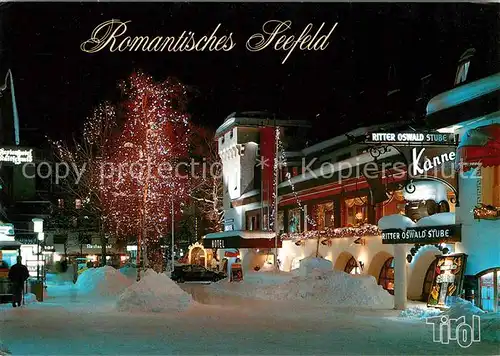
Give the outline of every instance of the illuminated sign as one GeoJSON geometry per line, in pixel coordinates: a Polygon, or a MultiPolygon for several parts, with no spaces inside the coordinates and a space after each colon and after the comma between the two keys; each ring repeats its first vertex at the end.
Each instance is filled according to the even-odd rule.
{"type": "Polygon", "coordinates": [[[222,239],[213,239],[211,242],[211,248],[215,248],[224,249],[225,247],[224,240],[222,239]]]}
{"type": "Polygon", "coordinates": [[[413,147],[412,152],[412,176],[417,176],[422,175],[438,167],[447,162],[454,162],[457,154],[453,151],[449,152],[445,152],[430,158],[425,156],[424,155],[426,148],[422,148],[418,149],[413,147]]]}
{"type": "Polygon", "coordinates": [[[454,134],[433,132],[433,133],[404,132],[398,133],[385,133],[372,133],[367,136],[367,143],[375,143],[398,144],[414,144],[437,145],[448,145],[456,143],[456,139],[454,134]]]}
{"type": "Polygon", "coordinates": [[[18,149],[10,149],[0,148],[0,162],[10,162],[15,164],[28,163],[33,162],[33,149],[26,150],[18,149]]]}
{"type": "MultiPolygon", "coordinates": [[[[102,247],[101,245],[95,244],[87,244],[86,247],[88,249],[101,249],[102,247]]],[[[106,248],[107,249],[111,249],[112,247],[111,245],[107,245],[106,248]]]]}
{"type": "Polygon", "coordinates": [[[444,242],[461,242],[461,225],[445,225],[443,226],[412,227],[405,230],[399,229],[388,229],[382,231],[382,244],[410,244],[419,243],[428,244],[444,242]]]}

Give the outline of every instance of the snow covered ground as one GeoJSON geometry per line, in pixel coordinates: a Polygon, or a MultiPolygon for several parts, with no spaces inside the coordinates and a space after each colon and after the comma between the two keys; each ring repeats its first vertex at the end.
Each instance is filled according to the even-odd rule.
{"type": "MultiPolygon", "coordinates": [[[[362,309],[351,307],[335,308],[302,300],[262,300],[236,295],[230,291],[226,293],[219,287],[215,296],[212,286],[182,284],[182,288],[192,293],[197,302],[184,309],[152,312],[120,311],[116,302],[126,294],[127,289],[119,296],[108,294],[85,293],[76,286],[67,285],[48,285],[48,299],[42,303],[31,303],[21,308],[14,309],[9,305],[0,305],[0,341],[15,355],[117,355],[176,355],[232,355],[236,354],[255,355],[283,355],[306,354],[331,355],[337,354],[380,355],[418,354],[435,355],[463,354],[492,355],[499,354],[499,340],[476,343],[468,348],[462,348],[454,342],[444,345],[433,342],[432,327],[426,324],[420,317],[408,312],[406,316],[401,316],[398,311],[379,309],[362,309]]],[[[255,289],[282,286],[295,278],[289,274],[257,274],[245,278],[246,284],[253,284],[255,289]]],[[[147,288],[135,287],[147,304],[151,289],[158,292],[147,283],[147,288]]],[[[167,282],[166,289],[160,290],[174,297],[184,295],[167,282]]],[[[152,280],[158,283],[162,277],[155,276],[152,280]]]]}

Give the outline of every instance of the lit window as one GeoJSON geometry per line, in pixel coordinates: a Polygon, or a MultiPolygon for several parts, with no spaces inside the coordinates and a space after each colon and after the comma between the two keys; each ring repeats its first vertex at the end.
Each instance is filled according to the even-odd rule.
{"type": "Polygon", "coordinates": [[[75,202],[75,208],[77,209],[81,209],[82,207],[82,203],[81,199],[76,199],[75,202]]]}
{"type": "Polygon", "coordinates": [[[354,227],[362,225],[368,222],[367,218],[368,218],[367,214],[368,202],[368,197],[364,196],[362,197],[357,197],[350,199],[345,199],[346,209],[346,220],[345,222],[347,226],[354,226],[354,227]]]}
{"type": "Polygon", "coordinates": [[[300,233],[301,227],[301,209],[297,208],[298,209],[291,209],[289,212],[289,233],[300,233]]]}

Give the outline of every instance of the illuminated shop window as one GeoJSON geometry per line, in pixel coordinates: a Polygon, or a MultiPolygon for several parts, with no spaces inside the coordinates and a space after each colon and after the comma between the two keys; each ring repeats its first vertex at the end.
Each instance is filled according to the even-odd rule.
{"type": "Polygon", "coordinates": [[[500,166],[494,166],[492,167],[481,167],[480,172],[476,173],[481,176],[477,181],[478,201],[476,206],[474,209],[474,215],[476,219],[481,219],[496,220],[500,219],[500,166]]]}
{"type": "Polygon", "coordinates": [[[345,267],[344,272],[351,274],[360,274],[360,268],[358,264],[358,263],[354,257],[351,257],[347,263],[345,267]]]}
{"type": "Polygon", "coordinates": [[[434,272],[436,268],[436,265],[437,261],[435,260],[436,261],[432,262],[427,271],[424,280],[422,292],[422,299],[423,301],[427,301],[429,296],[434,279],[434,272]]]}
{"type": "Polygon", "coordinates": [[[496,312],[500,311],[500,267],[495,269],[489,270],[481,274],[479,278],[479,305],[484,311],[491,312],[496,312]]]}
{"type": "Polygon", "coordinates": [[[353,227],[359,226],[368,222],[367,210],[368,208],[368,199],[366,195],[362,197],[357,197],[345,200],[346,210],[346,225],[349,226],[355,226],[353,227]]]}
{"type": "Polygon", "coordinates": [[[335,218],[334,210],[334,206],[333,202],[327,202],[325,203],[317,204],[312,207],[313,213],[314,218],[317,224],[317,230],[323,230],[328,227],[334,227],[334,216],[335,218]]]}
{"type": "Polygon", "coordinates": [[[288,224],[289,228],[289,233],[300,233],[301,228],[301,210],[297,208],[298,209],[291,209],[289,212],[289,220],[288,224]]]}
{"type": "Polygon", "coordinates": [[[380,272],[378,284],[382,286],[385,289],[391,294],[394,294],[394,260],[391,256],[384,264],[380,272]]]}

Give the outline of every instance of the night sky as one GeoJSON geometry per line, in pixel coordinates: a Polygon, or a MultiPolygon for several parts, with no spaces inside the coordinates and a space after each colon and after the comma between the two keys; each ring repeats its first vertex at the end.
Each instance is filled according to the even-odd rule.
{"type": "Polygon", "coordinates": [[[62,137],[78,131],[86,115],[102,100],[118,100],[117,81],[124,79],[136,69],[142,69],[159,80],[172,75],[194,88],[190,111],[195,122],[215,128],[233,111],[268,110],[297,119],[313,120],[318,113],[325,124],[324,134],[331,136],[360,124],[384,120],[386,90],[401,87],[405,103],[413,102],[419,88],[419,78],[431,73],[436,92],[451,87],[458,57],[471,45],[481,51],[496,48],[498,39],[498,6],[494,4],[254,4],[94,3],[18,3],[0,6],[3,41],[0,51],[0,69],[2,74],[10,67],[14,74],[21,125],[34,128],[53,137],[62,137]],[[94,54],[83,53],[79,44],[90,38],[92,30],[99,24],[110,19],[131,20],[126,35],[179,36],[182,31],[194,31],[199,36],[210,33],[221,22],[220,35],[232,32],[237,46],[229,52],[193,52],[111,53],[107,50],[94,54]],[[310,21],[316,29],[324,21],[326,29],[338,22],[327,49],[319,52],[295,50],[284,64],[280,64],[285,54],[269,48],[257,53],[248,52],[244,44],[253,33],[260,32],[263,23],[271,19],[292,20],[292,30],[288,33],[298,35],[310,21]],[[391,64],[396,73],[388,81],[388,71],[391,64]]]}

